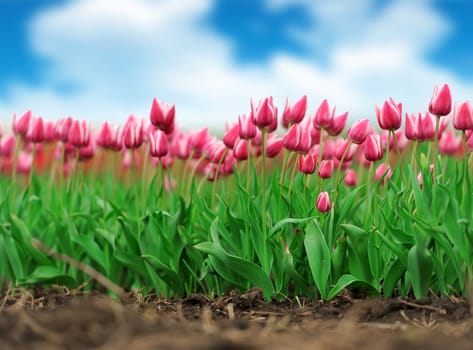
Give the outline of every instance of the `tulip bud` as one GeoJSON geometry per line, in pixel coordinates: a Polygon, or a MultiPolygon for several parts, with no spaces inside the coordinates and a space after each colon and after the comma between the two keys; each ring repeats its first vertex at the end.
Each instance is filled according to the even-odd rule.
{"type": "Polygon", "coordinates": [[[239,135],[239,124],[235,124],[229,128],[225,133],[222,139],[222,140],[226,147],[230,149],[232,149],[239,135]]]}
{"type": "Polygon", "coordinates": [[[437,85],[434,89],[433,95],[429,104],[429,111],[434,115],[439,117],[448,115],[451,111],[452,107],[452,98],[449,86],[448,84],[444,84],[440,89],[437,85]]]}
{"type": "Polygon", "coordinates": [[[383,152],[381,144],[381,140],[380,136],[376,134],[372,134],[367,137],[363,145],[364,145],[365,153],[365,158],[369,161],[377,161],[383,158],[383,152]]]}
{"type": "Polygon", "coordinates": [[[303,119],[305,115],[307,108],[307,97],[308,96],[304,95],[291,107],[288,99],[286,99],[286,104],[282,116],[282,123],[285,128],[288,128],[289,125],[300,123],[303,119]]]}
{"type": "Polygon", "coordinates": [[[65,143],[68,142],[69,131],[73,122],[73,120],[70,116],[66,118],[62,118],[57,121],[55,127],[55,137],[59,140],[65,143]]]}
{"type": "Polygon", "coordinates": [[[348,112],[346,112],[342,114],[333,118],[331,125],[326,129],[329,135],[333,136],[337,136],[341,134],[341,133],[345,127],[347,118],[348,116],[348,112]]]}
{"type": "Polygon", "coordinates": [[[352,143],[357,144],[361,144],[364,142],[370,131],[369,124],[369,120],[367,119],[363,119],[354,123],[352,127],[349,128],[347,133],[347,137],[352,143]]]}
{"type": "Polygon", "coordinates": [[[13,119],[13,132],[20,135],[25,136],[27,134],[30,122],[31,117],[32,119],[32,114],[31,110],[26,111],[21,117],[17,118],[15,113],[13,119]]]}
{"type": "Polygon", "coordinates": [[[276,119],[277,124],[277,108],[274,106],[272,97],[267,97],[260,102],[256,108],[255,108],[253,103],[254,102],[250,101],[251,107],[252,112],[253,122],[259,129],[265,129],[273,125],[276,119]]]}
{"type": "Polygon", "coordinates": [[[316,112],[313,120],[313,124],[316,129],[327,129],[331,127],[335,111],[335,109],[331,111],[327,100],[325,99],[324,99],[319,107],[316,112]]]}
{"type": "Polygon", "coordinates": [[[332,177],[334,168],[334,164],[333,160],[322,160],[320,164],[320,169],[319,167],[318,175],[320,178],[324,178],[326,179],[332,177]]]}
{"type": "Polygon", "coordinates": [[[357,182],[356,172],[352,169],[347,169],[345,173],[344,182],[347,186],[356,186],[357,182]]]}
{"type": "Polygon", "coordinates": [[[378,122],[381,129],[388,130],[396,130],[400,127],[402,120],[402,103],[396,103],[391,97],[389,100],[385,101],[382,107],[380,108],[376,105],[376,113],[378,122]]]}
{"type": "Polygon", "coordinates": [[[160,101],[154,98],[152,104],[150,115],[150,120],[153,125],[167,134],[170,134],[174,129],[175,109],[175,105],[169,105],[165,102],[160,101]]]}
{"type": "Polygon", "coordinates": [[[240,114],[238,118],[239,132],[239,137],[242,139],[252,139],[256,136],[257,130],[256,126],[253,121],[252,117],[244,114],[240,114]]]}
{"type": "Polygon", "coordinates": [[[75,120],[71,125],[68,136],[68,140],[73,146],[78,147],[84,147],[88,145],[90,140],[90,125],[86,120],[79,121],[75,120]]]}
{"type": "Polygon", "coordinates": [[[278,137],[277,136],[273,134],[268,138],[267,142],[266,153],[267,157],[272,158],[277,156],[280,152],[283,146],[283,139],[278,137]]]}
{"type": "Polygon", "coordinates": [[[316,204],[316,207],[318,211],[323,213],[328,212],[331,208],[330,198],[328,192],[323,192],[319,193],[316,204]]]}
{"type": "Polygon", "coordinates": [[[246,140],[242,139],[238,139],[235,144],[233,150],[233,156],[236,160],[240,160],[239,161],[248,159],[248,145],[246,140]]]}
{"type": "Polygon", "coordinates": [[[383,162],[378,167],[375,172],[375,176],[376,180],[377,181],[381,180],[381,184],[384,184],[386,180],[388,180],[390,179],[392,175],[392,171],[390,167],[385,165],[387,164],[383,162]]]}
{"type": "Polygon", "coordinates": [[[41,117],[31,117],[28,129],[26,136],[26,140],[35,143],[39,143],[44,141],[44,125],[43,118],[41,117]]]}
{"type": "Polygon", "coordinates": [[[462,103],[455,103],[454,112],[453,124],[455,129],[464,131],[468,129],[473,129],[473,111],[469,101],[466,101],[462,103]]]}
{"type": "Polygon", "coordinates": [[[149,135],[149,140],[150,154],[152,157],[156,157],[160,158],[163,157],[168,154],[168,142],[167,137],[164,131],[158,130],[155,131],[155,132],[149,135]]]}
{"type": "Polygon", "coordinates": [[[305,155],[300,155],[299,158],[299,171],[305,174],[312,174],[315,172],[317,160],[316,156],[309,154],[305,155]]]}

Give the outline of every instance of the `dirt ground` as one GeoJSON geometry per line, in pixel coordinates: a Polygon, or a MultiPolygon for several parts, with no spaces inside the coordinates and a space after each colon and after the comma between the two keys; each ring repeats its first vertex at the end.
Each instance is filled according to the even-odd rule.
{"type": "Polygon", "coordinates": [[[357,298],[347,293],[330,302],[323,302],[308,300],[282,300],[265,303],[259,290],[255,289],[243,294],[231,294],[220,298],[212,299],[202,295],[194,295],[185,299],[162,299],[151,296],[145,297],[135,294],[130,294],[118,302],[101,293],[79,294],[59,288],[46,292],[42,291],[11,290],[0,297],[0,349],[209,349],[334,349],[338,350],[361,349],[473,349],[473,321],[468,303],[465,299],[452,297],[448,299],[429,298],[419,301],[404,298],[382,299],[357,298]]]}

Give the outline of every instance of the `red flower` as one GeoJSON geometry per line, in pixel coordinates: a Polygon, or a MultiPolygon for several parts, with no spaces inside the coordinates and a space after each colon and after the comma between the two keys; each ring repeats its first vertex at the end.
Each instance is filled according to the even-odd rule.
{"type": "Polygon", "coordinates": [[[402,120],[402,103],[397,103],[391,98],[383,103],[382,109],[376,106],[376,112],[377,118],[380,128],[387,130],[396,130],[400,128],[402,120]]]}
{"type": "Polygon", "coordinates": [[[316,202],[316,206],[317,210],[323,213],[326,212],[328,212],[331,208],[330,198],[328,192],[322,192],[320,193],[319,194],[316,202]]]}

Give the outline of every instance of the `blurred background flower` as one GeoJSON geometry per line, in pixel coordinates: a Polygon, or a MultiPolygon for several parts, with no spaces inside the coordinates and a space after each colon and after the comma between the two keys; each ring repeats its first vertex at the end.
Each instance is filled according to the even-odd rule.
{"type": "Polygon", "coordinates": [[[426,111],[434,85],[449,82],[454,100],[462,101],[473,98],[473,46],[468,44],[472,31],[470,21],[473,6],[469,0],[398,0],[332,0],[220,0],[0,0],[0,119],[10,120],[14,112],[21,113],[28,109],[49,119],[56,119],[70,115],[77,119],[87,119],[97,126],[103,121],[122,122],[131,113],[148,118],[153,97],[176,104],[176,121],[187,128],[207,126],[223,128],[225,121],[235,120],[239,114],[250,112],[249,100],[273,95],[276,105],[282,110],[286,96],[294,102],[304,94],[308,94],[308,111],[311,115],[325,97],[340,113],[349,110],[349,120],[375,117],[374,106],[391,97],[403,103],[404,112],[426,111]]]}

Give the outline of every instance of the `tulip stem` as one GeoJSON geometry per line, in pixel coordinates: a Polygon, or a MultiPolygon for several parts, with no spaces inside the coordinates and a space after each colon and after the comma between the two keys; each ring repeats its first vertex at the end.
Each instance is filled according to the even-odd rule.
{"type": "Polygon", "coordinates": [[[351,140],[348,145],[345,149],[340,160],[339,164],[335,177],[334,190],[335,188],[335,194],[333,202],[335,206],[338,196],[338,189],[343,163],[348,152],[353,143],[351,140]]]}
{"type": "Polygon", "coordinates": [[[369,170],[368,171],[368,175],[366,183],[367,183],[366,188],[367,206],[365,212],[364,225],[365,229],[368,225],[369,220],[370,216],[373,212],[371,209],[371,202],[372,198],[377,194],[371,194],[372,180],[373,174],[374,162],[370,162],[369,170]]]}
{"type": "MultiPolygon", "coordinates": [[[[211,199],[212,203],[212,207],[213,207],[215,203],[216,192],[216,188],[219,177],[220,171],[221,168],[228,151],[227,147],[219,160],[219,161],[217,165],[216,172],[212,188],[212,195],[211,199]]],[[[171,188],[170,178],[169,181],[169,188],[171,188]]]]}
{"type": "Polygon", "coordinates": [[[246,188],[248,192],[250,191],[250,187],[251,169],[251,159],[252,161],[251,154],[251,142],[249,139],[245,142],[247,142],[247,160],[246,165],[247,165],[246,184],[246,188]]]}
{"type": "Polygon", "coordinates": [[[288,202],[290,199],[292,190],[295,174],[296,168],[297,170],[298,165],[297,158],[292,166],[292,168],[290,178],[289,188],[288,193],[288,202]]]}
{"type": "Polygon", "coordinates": [[[282,171],[280,175],[280,186],[282,186],[283,185],[285,176],[287,169],[289,158],[292,153],[286,149],[284,148],[283,164],[282,171]]]}
{"type": "Polygon", "coordinates": [[[266,190],[265,186],[266,174],[266,131],[263,127],[263,129],[261,129],[262,145],[262,154],[261,177],[261,182],[262,204],[262,228],[263,238],[266,239],[266,209],[267,211],[266,204],[266,190]]]}
{"type": "Polygon", "coordinates": [[[433,167],[433,180],[434,184],[436,182],[437,170],[437,159],[439,148],[439,132],[440,116],[437,116],[436,119],[435,133],[434,140],[435,145],[434,146],[432,159],[433,167]]]}
{"type": "Polygon", "coordinates": [[[395,132],[393,132],[393,136],[394,142],[396,148],[397,156],[398,154],[398,159],[397,163],[399,163],[400,174],[401,182],[402,184],[403,178],[403,163],[401,159],[401,155],[398,143],[397,137],[395,132]]]}

